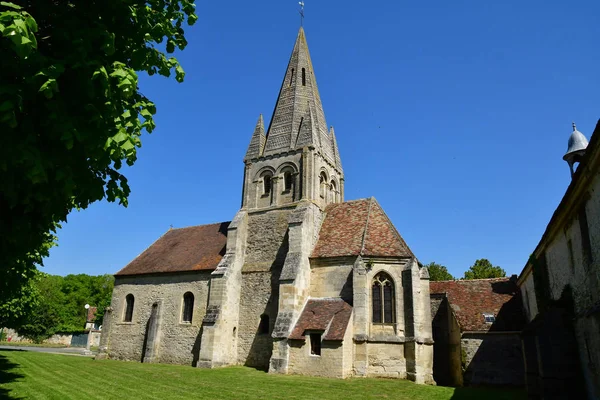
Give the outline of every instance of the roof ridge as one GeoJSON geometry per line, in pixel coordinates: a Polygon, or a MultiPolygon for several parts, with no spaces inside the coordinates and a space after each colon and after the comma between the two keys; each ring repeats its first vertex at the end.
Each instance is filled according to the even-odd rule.
{"type": "Polygon", "coordinates": [[[366,238],[368,233],[368,228],[370,216],[372,208],[372,205],[374,197],[371,197],[367,200],[369,200],[369,207],[367,212],[367,216],[365,224],[365,228],[363,234],[361,249],[359,254],[362,256],[364,252],[366,242],[366,238]]]}
{"type": "Polygon", "coordinates": [[[173,228],[169,229],[166,233],[170,231],[177,230],[193,228],[200,227],[216,225],[220,225],[226,223],[231,223],[231,221],[220,221],[222,222],[217,222],[205,224],[197,225],[193,225],[182,227],[177,228],[173,228]]]}
{"type": "Polygon", "coordinates": [[[373,196],[372,198],[379,207],[380,211],[382,212],[388,223],[392,228],[392,231],[396,238],[402,242],[405,246],[408,251],[412,256],[413,258],[417,258],[416,257],[406,242],[400,234],[395,226],[383,208],[373,196]]]}

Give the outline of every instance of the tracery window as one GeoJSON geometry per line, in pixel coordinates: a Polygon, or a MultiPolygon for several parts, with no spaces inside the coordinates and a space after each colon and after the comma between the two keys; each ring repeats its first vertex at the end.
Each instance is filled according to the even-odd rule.
{"type": "Polygon", "coordinates": [[[194,299],[194,295],[190,292],[186,292],[183,297],[182,322],[189,323],[193,322],[192,321],[193,313],[194,299]]]}
{"type": "Polygon", "coordinates": [[[393,282],[390,276],[382,272],[377,274],[373,280],[372,287],[372,323],[381,323],[388,324],[395,323],[395,311],[394,306],[395,302],[394,299],[395,295],[393,282]]]}
{"type": "Polygon", "coordinates": [[[125,310],[123,318],[123,322],[132,322],[133,311],[134,305],[134,298],[133,294],[128,294],[125,300],[126,302],[125,306],[125,310]]]}

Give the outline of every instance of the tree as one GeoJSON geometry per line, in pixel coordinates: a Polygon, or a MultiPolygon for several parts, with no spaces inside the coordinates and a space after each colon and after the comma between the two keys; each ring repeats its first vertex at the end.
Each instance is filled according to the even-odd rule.
{"type": "Polygon", "coordinates": [[[506,273],[503,269],[498,266],[493,266],[489,260],[485,259],[477,259],[470,269],[464,273],[464,279],[481,279],[490,278],[505,277],[506,273]]]}
{"type": "Polygon", "coordinates": [[[430,279],[430,281],[454,280],[454,277],[450,274],[445,266],[432,262],[424,266],[428,268],[430,279]]]}
{"type": "Polygon", "coordinates": [[[38,273],[34,278],[29,280],[26,284],[19,287],[12,297],[0,303],[0,329],[7,328],[17,329],[23,324],[24,324],[28,317],[32,315],[35,309],[39,304],[40,293],[36,284],[40,277],[38,273]]]}
{"type": "Polygon", "coordinates": [[[114,279],[111,275],[91,276],[83,274],[62,276],[51,275],[38,272],[28,285],[21,287],[21,295],[14,298],[4,304],[0,304],[0,327],[5,326],[17,330],[20,334],[33,340],[39,342],[56,333],[76,333],[84,331],[87,313],[83,305],[87,303],[93,306],[98,306],[98,310],[96,322],[101,322],[104,307],[110,304],[114,279]]]}
{"type": "Polygon", "coordinates": [[[119,172],[124,163],[131,166],[136,160],[136,151],[141,145],[141,131],[151,132],[155,126],[153,119],[156,110],[154,104],[139,91],[137,71],[169,77],[174,71],[177,82],[184,81],[184,72],[176,59],[165,54],[186,48],[183,23],[191,25],[197,20],[192,0],[86,0],[20,0],[19,5],[0,1],[0,130],[3,139],[0,152],[0,229],[2,236],[0,243],[0,303],[13,296],[31,278],[55,241],[54,233],[72,209],[84,209],[90,204],[104,198],[126,206],[130,191],[126,177],[119,172]]]}

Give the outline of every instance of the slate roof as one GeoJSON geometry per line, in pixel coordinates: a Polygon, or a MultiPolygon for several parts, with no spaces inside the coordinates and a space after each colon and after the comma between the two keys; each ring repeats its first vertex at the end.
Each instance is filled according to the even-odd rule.
{"type": "Polygon", "coordinates": [[[372,197],[368,199],[363,199],[327,205],[326,215],[321,227],[318,240],[311,257],[316,258],[322,257],[359,256],[415,257],[376,200],[372,197]]]}
{"type": "Polygon", "coordinates": [[[507,278],[494,278],[488,279],[444,281],[430,282],[430,294],[446,294],[448,301],[462,331],[520,331],[525,324],[520,293],[515,279],[507,278]],[[494,323],[486,323],[483,316],[484,313],[494,314],[496,318],[494,323]]]}
{"type": "Polygon", "coordinates": [[[339,341],[343,340],[352,312],[352,307],[347,303],[341,299],[327,299],[309,299],[288,339],[305,340],[304,331],[309,330],[322,331],[324,332],[322,340],[339,341]]]}
{"type": "Polygon", "coordinates": [[[228,226],[231,222],[222,222],[213,224],[174,229],[168,231],[142,253],[116,274],[116,276],[180,272],[204,270],[214,270],[225,253],[228,226]]]}

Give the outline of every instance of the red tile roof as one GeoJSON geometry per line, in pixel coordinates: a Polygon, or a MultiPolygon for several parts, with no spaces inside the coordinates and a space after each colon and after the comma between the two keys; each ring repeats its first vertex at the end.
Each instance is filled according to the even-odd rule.
{"type": "Polygon", "coordinates": [[[446,294],[448,301],[462,331],[520,331],[525,324],[520,293],[515,280],[510,278],[494,278],[488,279],[444,281],[430,282],[430,294],[446,294]],[[488,313],[495,315],[495,323],[486,323],[483,314],[488,313]]]}
{"type": "Polygon", "coordinates": [[[225,253],[227,229],[230,222],[212,224],[175,229],[168,231],[141,254],[116,274],[116,276],[179,272],[215,269],[225,253]]]}
{"type": "Polygon", "coordinates": [[[289,338],[305,340],[304,332],[307,330],[324,331],[323,340],[339,341],[343,340],[352,312],[352,307],[347,303],[341,299],[310,299],[305,306],[289,338]]]}
{"type": "Polygon", "coordinates": [[[405,257],[413,257],[413,254],[383,210],[374,198],[350,201],[342,203],[330,204],[326,209],[326,215],[322,225],[317,243],[311,256],[312,258],[325,257],[353,256],[357,255],[370,256],[405,257]]]}

